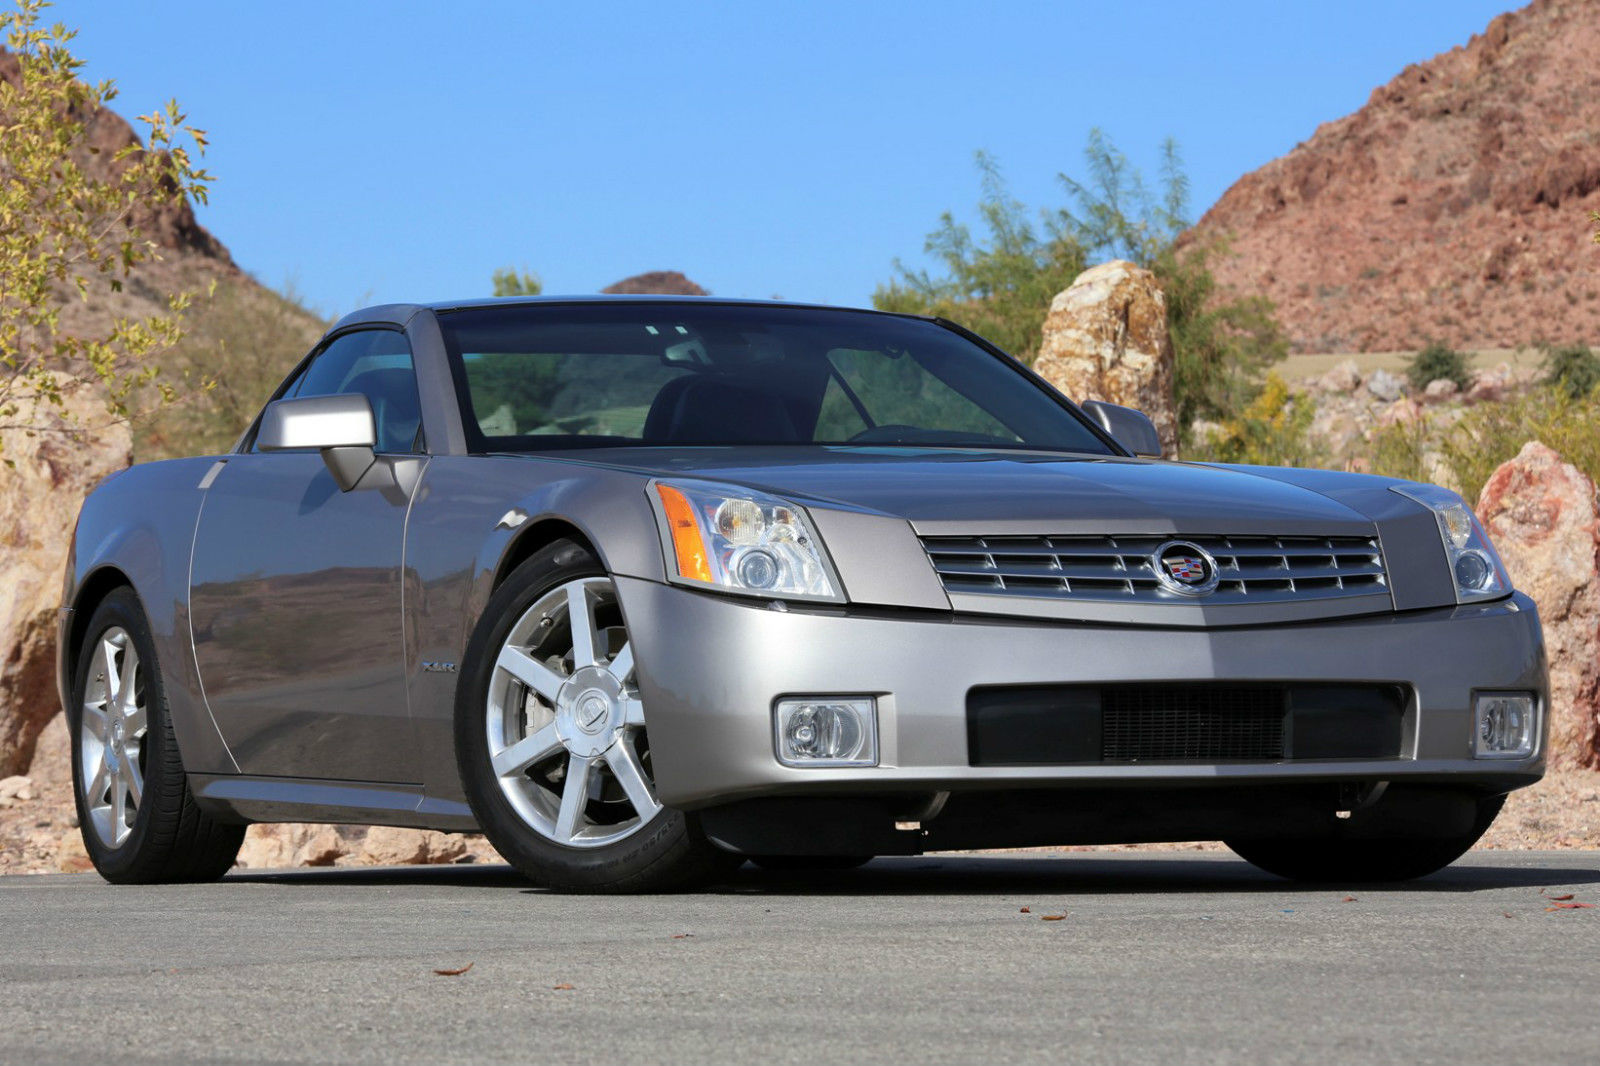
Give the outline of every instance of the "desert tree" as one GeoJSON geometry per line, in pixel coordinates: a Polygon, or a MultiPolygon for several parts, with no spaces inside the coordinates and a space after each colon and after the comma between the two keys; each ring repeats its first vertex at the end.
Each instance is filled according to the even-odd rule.
{"type": "Polygon", "coordinates": [[[538,275],[530,272],[520,272],[512,266],[494,270],[492,277],[492,294],[496,297],[538,296],[542,293],[543,285],[538,275]]]}
{"type": "Polygon", "coordinates": [[[44,0],[17,0],[13,9],[0,13],[0,32],[15,60],[15,77],[0,79],[0,430],[34,431],[62,424],[63,397],[80,388],[97,389],[110,420],[128,419],[138,397],[154,392],[157,403],[172,400],[174,391],[159,379],[154,357],[179,340],[190,293],[171,293],[159,312],[113,318],[109,326],[90,331],[64,328],[62,309],[67,300],[102,301],[118,291],[136,267],[160,253],[145,220],[189,197],[203,204],[212,178],[196,162],[206,147],[205,132],[190,125],[175,101],[140,118],[146,133],[105,161],[89,135],[89,120],[117,96],[111,80],[88,84],[78,77],[84,63],[69,50],[76,32],[61,24],[43,24],[44,0]]]}
{"type": "Polygon", "coordinates": [[[1237,413],[1259,394],[1263,370],[1287,354],[1287,344],[1265,297],[1220,292],[1208,264],[1214,256],[1226,254],[1226,245],[1189,238],[1189,184],[1176,143],[1169,138],[1161,147],[1158,189],[1147,185],[1140,172],[1102,131],[1091,130],[1083,155],[1083,178],[1058,174],[1067,199],[1062,206],[1033,213],[1009,194],[997,163],[985,153],[977,153],[982,193],[977,210],[984,230],[979,238],[947,211],[923,248],[938,263],[938,270],[913,270],[896,260],[894,279],[876,290],[873,303],[881,309],[939,315],[973,329],[1029,363],[1040,347],[1041,329],[1054,296],[1069,286],[1087,265],[1124,258],[1153,271],[1164,290],[1175,361],[1175,400],[1185,432],[1195,419],[1217,419],[1237,413]]]}

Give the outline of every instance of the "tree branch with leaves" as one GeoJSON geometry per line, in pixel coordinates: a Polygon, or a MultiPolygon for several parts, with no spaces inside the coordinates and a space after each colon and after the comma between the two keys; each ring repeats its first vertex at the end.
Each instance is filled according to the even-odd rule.
{"type": "Polygon", "coordinates": [[[68,300],[93,301],[121,291],[124,282],[140,263],[159,257],[158,247],[140,223],[162,208],[191,198],[204,204],[212,177],[196,163],[206,148],[205,132],[190,125],[175,101],[139,119],[146,128],[145,140],[119,149],[106,167],[87,133],[89,120],[117,96],[114,82],[84,83],[78,76],[84,64],[68,48],[77,32],[61,24],[42,25],[43,0],[17,0],[15,9],[0,14],[0,31],[16,61],[16,79],[0,79],[0,430],[36,431],[61,419],[44,417],[53,408],[59,414],[66,393],[90,386],[102,394],[108,420],[128,420],[138,395],[152,389],[161,403],[174,399],[151,358],[181,338],[189,292],[170,294],[163,312],[114,319],[110,327],[91,332],[67,331],[61,311],[68,300]]]}
{"type": "Polygon", "coordinates": [[[1217,419],[1238,412],[1262,390],[1261,372],[1287,354],[1287,344],[1265,297],[1219,294],[1207,260],[1226,249],[1194,244],[1180,248],[1180,237],[1188,228],[1189,185],[1176,144],[1170,139],[1161,146],[1160,193],[1150,191],[1138,170],[1100,130],[1092,130],[1084,152],[1085,180],[1058,174],[1069,200],[1065,206],[1039,212],[1034,223],[1026,206],[1010,196],[997,165],[985,152],[976,154],[983,189],[977,212],[987,234],[981,242],[948,211],[924,247],[942,268],[936,273],[894,264],[897,276],[873,294],[879,309],[939,315],[969,327],[1025,361],[1035,358],[1051,301],[1090,264],[1124,258],[1153,271],[1164,289],[1175,362],[1174,390],[1181,433],[1197,419],[1217,419]]]}

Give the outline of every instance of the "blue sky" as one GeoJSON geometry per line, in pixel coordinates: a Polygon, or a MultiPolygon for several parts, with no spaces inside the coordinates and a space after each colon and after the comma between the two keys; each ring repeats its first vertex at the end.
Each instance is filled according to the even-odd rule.
{"type": "Polygon", "coordinates": [[[49,14],[82,30],[77,46],[91,77],[116,79],[121,113],[132,116],[175,96],[213,139],[207,163],[219,180],[201,218],[248,271],[272,286],[291,285],[330,315],[370,302],[486,295],[492,270],[509,264],[539,272],[548,292],[585,293],[645,269],[679,269],[717,294],[865,304],[898,257],[921,266],[923,239],[946,208],[968,217],[978,192],[972,153],[986,149],[999,160],[1016,196],[1035,207],[1062,202],[1058,172],[1079,173],[1086,133],[1098,125],[1151,177],[1163,137],[1180,141],[1198,215],[1239,176],[1308,139],[1318,125],[1354,110],[1402,67],[1462,43],[1510,5],[1503,0],[1341,0],[1337,3],[1060,2],[724,4],[483,2],[407,3],[62,0],[49,14]]]}

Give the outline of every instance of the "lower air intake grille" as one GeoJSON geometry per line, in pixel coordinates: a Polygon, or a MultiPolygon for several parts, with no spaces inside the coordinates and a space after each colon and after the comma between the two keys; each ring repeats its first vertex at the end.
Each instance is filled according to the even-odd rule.
{"type": "Polygon", "coordinates": [[[1412,699],[1409,689],[1397,685],[1300,682],[1274,683],[1219,681],[978,687],[968,692],[967,711],[970,765],[1048,766],[1077,764],[1271,762],[1302,760],[1381,759],[1401,758],[1405,712],[1412,699]]]}
{"type": "Polygon", "coordinates": [[[1189,689],[1172,686],[1124,686],[1104,689],[1102,707],[1102,760],[1107,762],[1277,760],[1284,756],[1284,702],[1281,688],[1213,688],[1189,689]]]}

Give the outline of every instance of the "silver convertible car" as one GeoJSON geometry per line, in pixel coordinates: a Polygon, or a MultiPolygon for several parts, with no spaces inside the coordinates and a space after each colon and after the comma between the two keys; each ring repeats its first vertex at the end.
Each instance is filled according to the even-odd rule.
{"type": "Polygon", "coordinates": [[[1510,790],[1536,782],[1543,771],[1548,687],[1539,621],[1462,499],[1432,485],[1324,471],[1163,462],[1150,420],[1121,406],[1071,403],[1014,359],[949,321],[863,311],[708,299],[600,298],[377,306],[343,318],[294,371],[229,454],[140,465],[108,479],[87,499],[77,526],[59,625],[60,689],[71,727],[78,809],[92,862],[115,883],[217,878],[233,864],[247,822],[324,821],[480,831],[531,880],[562,890],[643,891],[702,884],[749,860],[768,866],[846,867],[880,856],[950,849],[1220,839],[1255,865],[1290,878],[1357,881],[1419,877],[1452,862],[1486,830],[1510,790]]]}

